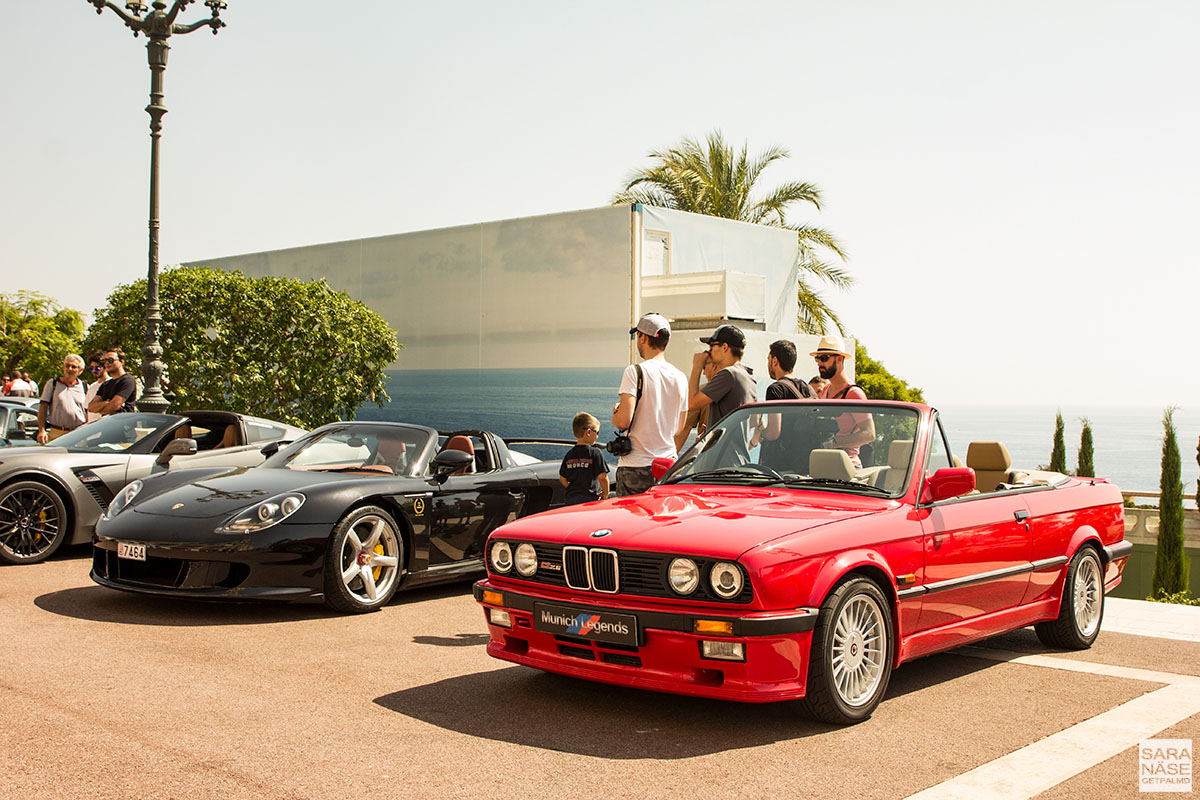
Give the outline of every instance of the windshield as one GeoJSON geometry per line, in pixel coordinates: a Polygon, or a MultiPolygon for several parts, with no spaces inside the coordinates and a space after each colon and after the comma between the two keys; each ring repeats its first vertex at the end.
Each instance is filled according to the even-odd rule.
{"type": "Polygon", "coordinates": [[[78,450],[93,452],[106,452],[123,451],[145,438],[180,422],[183,418],[175,415],[138,413],[116,413],[84,425],[54,440],[53,445],[78,450]]]}
{"type": "Polygon", "coordinates": [[[894,497],[902,496],[910,474],[919,415],[915,409],[882,405],[863,405],[841,402],[828,404],[810,401],[737,409],[683,453],[676,465],[664,476],[662,483],[706,483],[736,485],[778,485],[894,497]]]}
{"type": "Polygon", "coordinates": [[[380,423],[347,423],[320,430],[280,454],[279,462],[271,465],[306,471],[335,471],[358,472],[412,476],[421,474],[437,433],[428,429],[404,425],[380,423]]]}

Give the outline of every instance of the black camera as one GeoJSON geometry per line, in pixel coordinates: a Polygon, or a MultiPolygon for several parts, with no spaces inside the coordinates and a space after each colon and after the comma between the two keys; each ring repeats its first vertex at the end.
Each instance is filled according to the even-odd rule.
{"type": "Polygon", "coordinates": [[[610,453],[618,457],[627,455],[632,452],[633,448],[632,442],[628,435],[618,434],[615,438],[606,445],[606,450],[610,453]]]}

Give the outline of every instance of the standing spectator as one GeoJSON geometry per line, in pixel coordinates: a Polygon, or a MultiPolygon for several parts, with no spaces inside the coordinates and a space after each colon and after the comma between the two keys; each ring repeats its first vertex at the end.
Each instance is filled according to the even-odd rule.
{"type": "Polygon", "coordinates": [[[22,372],[22,377],[26,382],[30,384],[31,392],[30,397],[38,396],[38,383],[32,378],[28,372],[22,372]]]}
{"type": "Polygon", "coordinates": [[[710,337],[701,337],[699,341],[710,346],[708,351],[695,354],[688,386],[688,411],[711,406],[707,423],[709,430],[731,411],[757,398],[755,380],[741,363],[746,341],[740,329],[732,325],[721,325],[710,337]],[[717,366],[718,372],[701,389],[698,382],[706,364],[710,360],[717,366]]]}
{"type": "Polygon", "coordinates": [[[13,379],[7,372],[3,376],[3,383],[1,388],[0,386],[0,391],[4,396],[8,396],[10,393],[13,379]]]}
{"type": "Polygon", "coordinates": [[[828,386],[828,381],[823,378],[818,374],[809,380],[809,385],[812,390],[815,397],[820,398],[825,387],[828,386]]]}
{"type": "Polygon", "coordinates": [[[766,388],[765,400],[792,399],[810,399],[817,396],[808,384],[791,376],[797,360],[795,345],[787,340],[778,340],[770,345],[767,361],[768,374],[775,381],[766,388]]]}
{"type": "MultiPolygon", "coordinates": [[[[676,450],[681,453],[692,429],[695,428],[697,437],[702,436],[707,430],[708,407],[688,411],[686,417],[684,425],[675,435],[676,450]]],[[[703,374],[705,381],[711,380],[718,370],[715,363],[710,360],[704,365],[703,374]]]]}
{"type": "Polygon", "coordinates": [[[53,440],[85,423],[87,418],[85,384],[79,379],[84,367],[83,357],[71,353],[64,360],[62,377],[54,379],[44,387],[38,407],[38,425],[37,442],[42,445],[53,440]]]}
{"type": "Polygon", "coordinates": [[[585,412],[581,412],[573,418],[572,429],[577,443],[564,455],[558,478],[565,489],[565,504],[570,505],[608,498],[609,492],[607,465],[602,451],[595,446],[599,431],[599,421],[593,416],[585,412]]]}
{"type": "MultiPolygon", "coordinates": [[[[820,376],[829,382],[820,396],[825,399],[867,400],[865,391],[856,384],[850,383],[844,373],[844,362],[849,356],[840,337],[830,335],[822,337],[816,350],[810,354],[816,360],[820,376]]],[[[874,441],[875,431],[872,414],[867,413],[847,413],[838,416],[839,429],[832,439],[832,446],[845,451],[854,465],[861,468],[860,447],[874,441]]]]}
{"type": "Polygon", "coordinates": [[[11,396],[22,397],[30,397],[34,396],[32,385],[22,377],[22,373],[18,371],[14,374],[12,382],[8,388],[7,394],[11,396]]]}
{"type": "Polygon", "coordinates": [[[88,405],[88,410],[106,416],[114,413],[131,412],[135,411],[134,400],[136,393],[136,383],[133,376],[124,371],[124,354],[118,347],[105,353],[103,362],[109,379],[98,389],[95,399],[88,405]]]}
{"type": "MultiPolygon", "coordinates": [[[[85,407],[90,409],[92,401],[96,398],[98,390],[107,379],[106,373],[103,364],[103,353],[94,350],[88,357],[88,371],[91,381],[86,393],[86,403],[85,407]]],[[[88,410],[87,415],[87,422],[91,422],[101,418],[101,414],[88,410]]]]}
{"type": "Polygon", "coordinates": [[[687,411],[687,377],[664,358],[671,334],[670,324],[662,315],[650,313],[643,316],[629,332],[636,340],[637,351],[643,362],[625,368],[619,390],[619,401],[614,407],[611,423],[620,432],[628,429],[632,447],[631,452],[619,458],[616,474],[616,496],[626,496],[643,492],[652,485],[651,464],[656,457],[676,458],[674,435],[684,424],[687,411]]]}

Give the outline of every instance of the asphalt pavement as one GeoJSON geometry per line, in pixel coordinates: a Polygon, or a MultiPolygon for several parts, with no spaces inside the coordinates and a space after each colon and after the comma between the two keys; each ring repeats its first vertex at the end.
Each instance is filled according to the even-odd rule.
{"type": "Polygon", "coordinates": [[[155,599],[103,589],[89,581],[90,550],[83,546],[36,566],[0,567],[0,797],[5,798],[856,798],[1138,798],[1139,741],[1148,738],[1200,740],[1200,609],[1164,609],[1135,601],[1110,602],[1106,626],[1094,648],[1077,654],[1049,650],[1027,629],[907,664],[894,673],[887,697],[869,721],[847,729],[812,723],[784,704],[746,705],[622,689],[545,674],[488,658],[482,613],[470,597],[470,583],[404,593],[377,614],[337,616],[318,606],[213,604],[155,599]]]}

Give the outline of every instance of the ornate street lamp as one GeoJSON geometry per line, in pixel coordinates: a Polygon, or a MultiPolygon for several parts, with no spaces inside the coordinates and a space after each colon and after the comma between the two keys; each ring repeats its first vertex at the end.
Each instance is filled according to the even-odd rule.
{"type": "Polygon", "coordinates": [[[167,110],[163,103],[163,80],[169,48],[166,39],[175,34],[186,34],[207,26],[215,36],[225,24],[218,15],[227,6],[223,0],[203,0],[212,13],[209,18],[185,25],[175,23],[180,12],[196,0],[175,0],[170,10],[166,10],[167,3],[157,0],[150,4],[153,10],[148,11],[146,3],[133,0],[124,4],[125,12],[108,0],[87,0],[101,15],[106,6],[118,15],[136,37],[143,33],[149,40],[147,44],[148,60],[151,71],[150,103],[145,109],[150,114],[151,150],[149,212],[149,262],[143,357],[143,393],[137,402],[138,410],[149,412],[164,412],[170,404],[162,392],[161,380],[166,366],[162,360],[163,351],[158,338],[161,320],[158,297],[158,237],[159,229],[158,172],[162,119],[167,110]]]}

